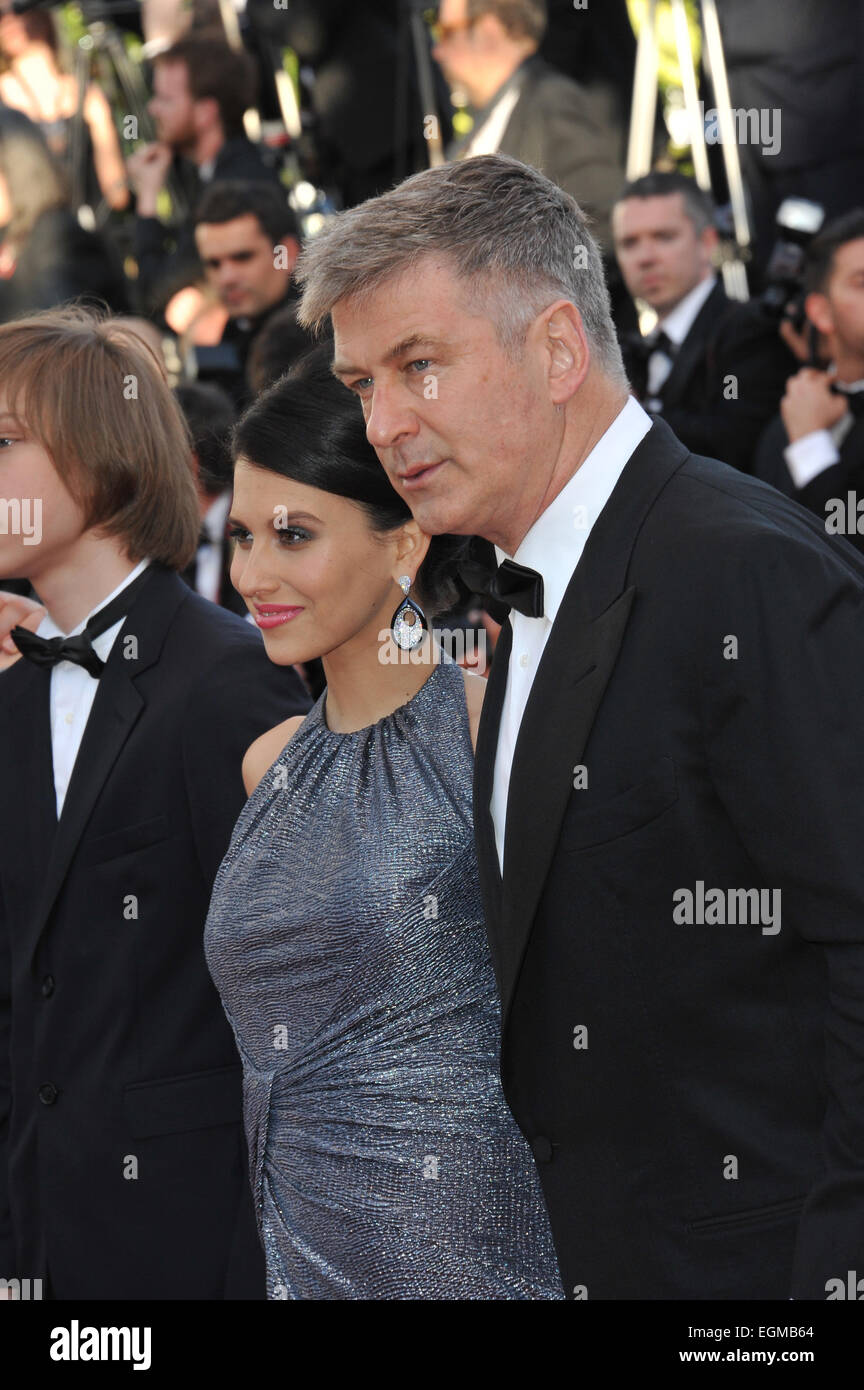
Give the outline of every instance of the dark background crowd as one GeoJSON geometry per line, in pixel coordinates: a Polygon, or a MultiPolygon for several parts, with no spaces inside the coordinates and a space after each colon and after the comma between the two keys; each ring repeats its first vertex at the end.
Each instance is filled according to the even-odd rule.
{"type": "MultiPolygon", "coordinates": [[[[198,556],[184,576],[201,594],[238,612],[246,607],[230,585],[226,526],[231,486],[230,431],[240,411],[308,349],[311,341],[296,320],[292,271],[302,246],[335,212],[380,192],[435,159],[500,151],[540,167],[580,202],[600,240],[632,389],[648,411],[663,416],[687,446],[769,481],[838,528],[835,501],[854,492],[864,465],[864,128],[860,66],[864,11],[858,0],[743,0],[718,0],[732,107],[782,118],[773,148],[744,137],[738,147],[752,238],[743,255],[749,299],[730,297],[725,269],[743,253],[730,234],[729,199],[719,145],[709,145],[712,191],[698,187],[673,117],[678,76],[662,71],[651,171],[626,179],[636,42],[646,6],[618,0],[581,8],[563,0],[445,0],[436,8],[395,0],[249,0],[242,12],[204,1],[53,6],[0,0],[0,322],[75,299],[96,302],[129,319],[160,358],[190,425],[198,476],[202,532],[198,556]]],[[[494,612],[467,595],[453,621],[495,633],[494,612]]],[[[860,549],[856,515],[841,528],[860,549]]],[[[698,15],[692,6],[693,48],[699,54],[698,15]]],[[[26,582],[4,581],[5,588],[29,595],[26,582]]]]}

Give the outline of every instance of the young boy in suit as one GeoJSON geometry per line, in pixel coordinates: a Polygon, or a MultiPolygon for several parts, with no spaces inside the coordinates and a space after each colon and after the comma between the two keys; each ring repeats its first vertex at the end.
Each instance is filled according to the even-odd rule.
{"type": "Polygon", "coordinates": [[[241,1070],[229,1026],[205,965],[201,938],[214,878],[243,803],[242,757],[256,736],[310,704],[297,673],[271,664],[252,625],[195,594],[177,575],[196,553],[199,519],[186,426],[155,357],[120,325],[74,308],[42,314],[0,326],[0,490],[8,524],[0,532],[0,576],[27,577],[47,610],[34,633],[33,618],[11,630],[22,657],[0,672],[0,1229],[0,1277],[40,1279],[54,1298],[189,1299],[264,1298],[264,1275],[250,1198],[241,1111],[241,1070]]]}

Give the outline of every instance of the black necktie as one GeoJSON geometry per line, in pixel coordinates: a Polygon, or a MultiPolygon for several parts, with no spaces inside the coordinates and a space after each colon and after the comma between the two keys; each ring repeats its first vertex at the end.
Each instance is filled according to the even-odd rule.
{"type": "Polygon", "coordinates": [[[22,656],[41,667],[52,667],[64,659],[80,665],[92,676],[99,678],[105,665],[92,646],[92,639],[102,634],[128,613],[134,598],[153,570],[150,564],[133,582],[129,584],[109,603],[95,613],[88,621],[83,632],[72,637],[42,637],[17,624],[10,632],[22,656]]]}

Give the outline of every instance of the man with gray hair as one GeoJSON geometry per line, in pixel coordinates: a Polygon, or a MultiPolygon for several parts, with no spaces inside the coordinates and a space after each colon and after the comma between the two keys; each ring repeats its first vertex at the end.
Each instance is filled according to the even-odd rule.
{"type": "Polygon", "coordinates": [[[864,1245],[864,741],[862,731],[864,560],[788,498],[715,460],[690,454],[663,421],[652,422],[628,392],[595,245],[576,202],[536,171],[504,156],[488,155],[426,171],[335,219],[298,262],[302,321],[310,328],[332,318],[335,374],[359,397],[371,441],[393,485],[425,531],[484,536],[499,558],[488,591],[509,603],[486,694],[477,747],[474,800],[481,883],[502,1005],[501,1071],[506,1097],[538,1163],[567,1295],[577,1299],[819,1299],[860,1262],[864,1245]],[[725,908],[768,897],[771,919],[725,908]],[[698,907],[682,920],[682,899],[698,907]]]}

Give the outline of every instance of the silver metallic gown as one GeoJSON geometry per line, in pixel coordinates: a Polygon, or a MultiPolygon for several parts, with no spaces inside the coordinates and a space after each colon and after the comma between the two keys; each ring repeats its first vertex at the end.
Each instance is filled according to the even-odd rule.
{"type": "Polygon", "coordinates": [[[472,752],[461,668],[445,657],[412,700],[370,728],[341,735],[328,729],[324,717],[325,692],[247,800],[215,882],[205,933],[206,955],[243,1059],[245,1121],[257,1218],[266,1260],[269,1299],[563,1299],[546,1210],[530,1150],[505,1105],[497,1067],[499,1006],[483,921],[472,830],[472,752]]]}

